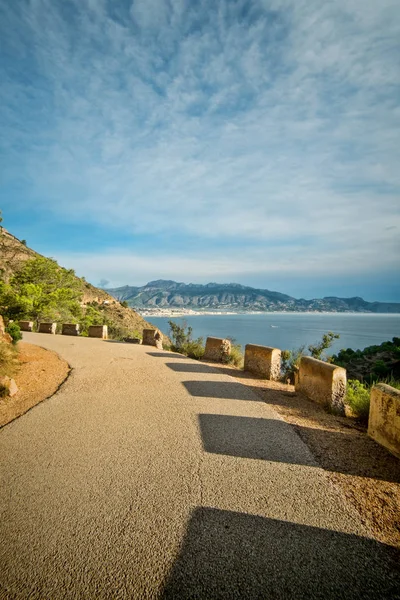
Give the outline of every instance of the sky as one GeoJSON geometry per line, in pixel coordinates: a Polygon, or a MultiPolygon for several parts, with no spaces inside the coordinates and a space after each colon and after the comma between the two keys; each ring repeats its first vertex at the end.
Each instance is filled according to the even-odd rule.
{"type": "Polygon", "coordinates": [[[393,0],[0,0],[0,204],[6,228],[38,252],[53,257],[94,284],[107,281],[109,286],[138,285],[160,278],[187,282],[234,282],[284,292],[296,297],[361,296],[368,300],[400,301],[400,2],[393,0]]]}

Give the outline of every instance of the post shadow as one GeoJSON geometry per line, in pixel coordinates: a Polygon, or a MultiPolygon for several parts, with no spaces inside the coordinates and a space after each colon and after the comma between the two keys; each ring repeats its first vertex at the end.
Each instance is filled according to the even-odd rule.
{"type": "Polygon", "coordinates": [[[311,428],[298,425],[293,425],[295,431],[311,450],[323,469],[350,475],[400,483],[400,461],[385,448],[369,438],[358,439],[349,433],[344,433],[340,431],[328,431],[324,429],[311,428]],[[365,453],[369,448],[371,455],[376,457],[377,461],[365,460],[365,453]],[[332,450],[327,452],[327,448],[332,450]]]}
{"type": "Polygon", "coordinates": [[[207,365],[194,360],[190,360],[190,362],[165,363],[167,367],[176,372],[201,373],[214,374],[219,374],[219,371],[216,369],[207,365]]]}
{"type": "Polygon", "coordinates": [[[262,399],[258,397],[247,387],[234,381],[230,382],[224,381],[204,381],[198,380],[196,381],[186,381],[182,383],[190,394],[195,397],[206,397],[213,398],[228,399],[257,402],[262,402],[262,399]]]}
{"type": "Polygon", "coordinates": [[[209,453],[225,455],[244,458],[310,466],[316,466],[314,459],[299,437],[295,435],[291,426],[283,421],[272,419],[213,414],[199,414],[198,418],[203,446],[205,451],[209,453]]]}
{"type": "Polygon", "coordinates": [[[203,447],[206,452],[238,457],[311,466],[317,465],[326,470],[350,475],[400,483],[400,462],[384,448],[378,445],[372,440],[368,440],[371,445],[371,452],[381,454],[383,459],[373,462],[364,460],[361,452],[365,452],[365,439],[360,446],[360,454],[357,454],[357,441],[354,437],[344,433],[321,430],[294,425],[279,420],[216,414],[199,414],[198,417],[203,447]],[[325,451],[328,445],[337,450],[333,453],[325,451]]]}
{"type": "Polygon", "coordinates": [[[205,507],[199,507],[192,512],[179,554],[160,594],[163,600],[198,600],[273,599],[374,600],[399,598],[400,573],[395,549],[367,538],[299,524],[257,516],[205,507]]]}
{"type": "Polygon", "coordinates": [[[172,359],[170,358],[179,359],[186,359],[187,361],[187,357],[178,353],[170,352],[165,352],[159,351],[161,352],[147,352],[146,354],[153,357],[158,358],[167,358],[172,359]]]}

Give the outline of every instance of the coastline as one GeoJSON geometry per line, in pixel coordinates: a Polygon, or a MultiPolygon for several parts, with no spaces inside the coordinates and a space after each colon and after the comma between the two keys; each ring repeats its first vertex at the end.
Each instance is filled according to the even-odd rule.
{"type": "Polygon", "coordinates": [[[143,318],[153,317],[176,318],[198,316],[230,316],[239,315],[243,316],[248,315],[299,315],[341,315],[364,316],[368,315],[377,316],[400,316],[400,313],[378,313],[366,311],[359,311],[355,312],[351,311],[291,311],[287,310],[275,311],[240,311],[216,310],[212,311],[208,310],[202,311],[198,311],[190,309],[166,308],[143,309],[130,307],[143,318]]]}

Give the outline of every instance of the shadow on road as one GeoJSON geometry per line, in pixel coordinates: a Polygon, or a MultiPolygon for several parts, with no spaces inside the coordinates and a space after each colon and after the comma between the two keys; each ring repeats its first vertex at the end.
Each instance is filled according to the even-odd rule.
{"type": "Polygon", "coordinates": [[[395,563],[395,554],[392,548],[366,538],[298,524],[235,512],[203,507],[194,510],[189,521],[180,553],[161,594],[162,599],[230,599],[326,599],[379,599],[398,598],[398,568],[395,563]]]}
{"type": "Polygon", "coordinates": [[[202,381],[186,381],[182,383],[190,394],[195,397],[202,397],[251,401],[262,402],[262,399],[254,395],[254,393],[247,387],[239,384],[234,381],[230,382],[210,381],[202,381]]]}
{"type": "Polygon", "coordinates": [[[198,416],[203,446],[206,452],[231,456],[293,464],[300,464],[308,466],[315,466],[316,464],[302,443],[294,436],[293,444],[293,431],[290,425],[282,421],[271,419],[212,414],[201,414],[198,416]]]}
{"type": "Polygon", "coordinates": [[[192,361],[185,363],[165,363],[167,367],[176,372],[201,373],[218,374],[221,372],[214,368],[196,361],[192,361]]]}
{"type": "Polygon", "coordinates": [[[371,439],[365,437],[361,438],[355,437],[352,432],[346,433],[339,431],[330,431],[324,428],[320,429],[306,427],[298,425],[293,425],[296,432],[311,449],[318,463],[326,470],[352,475],[396,483],[400,483],[400,461],[392,455],[383,447],[377,444],[371,439]],[[371,461],[371,456],[375,456],[376,460],[371,461]]]}
{"type": "Polygon", "coordinates": [[[169,352],[147,352],[147,355],[158,358],[181,359],[189,360],[187,358],[187,357],[177,353],[169,352]]]}

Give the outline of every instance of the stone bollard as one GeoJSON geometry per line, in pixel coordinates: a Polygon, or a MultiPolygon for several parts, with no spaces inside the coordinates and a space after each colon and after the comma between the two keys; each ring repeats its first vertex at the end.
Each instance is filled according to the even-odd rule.
{"type": "Polygon", "coordinates": [[[302,393],[310,399],[327,407],[337,414],[345,415],[344,400],[346,393],[346,370],[343,368],[308,356],[301,358],[299,369],[295,378],[295,391],[302,393]]]}
{"type": "Polygon", "coordinates": [[[63,324],[62,327],[62,335],[78,336],[80,327],[79,324],[63,324]]]}
{"type": "Polygon", "coordinates": [[[205,352],[202,360],[208,360],[220,362],[227,362],[229,357],[231,353],[231,344],[230,340],[212,337],[208,337],[206,341],[205,352]]]}
{"type": "Polygon", "coordinates": [[[33,322],[31,321],[19,321],[19,326],[21,331],[32,332],[33,330],[33,322]]]}
{"type": "Polygon", "coordinates": [[[257,345],[247,344],[245,347],[244,370],[265,378],[269,380],[277,380],[280,378],[281,362],[281,350],[270,347],[268,347],[257,345]]]}
{"type": "Polygon", "coordinates": [[[400,391],[386,384],[377,384],[372,388],[371,393],[368,427],[368,435],[378,443],[387,449],[398,458],[400,458],[400,391]]]}
{"type": "Polygon", "coordinates": [[[144,329],[143,332],[143,339],[142,341],[143,345],[148,345],[157,347],[159,349],[163,349],[163,345],[162,344],[163,338],[162,333],[155,329],[144,329]]]}
{"type": "Polygon", "coordinates": [[[89,326],[88,335],[90,337],[104,339],[108,339],[108,329],[107,325],[91,325],[93,326],[89,326]]]}
{"type": "Polygon", "coordinates": [[[56,333],[57,323],[39,323],[38,331],[39,333],[54,334],[56,333]]]}
{"type": "Polygon", "coordinates": [[[6,396],[12,397],[18,392],[18,388],[16,384],[15,380],[7,376],[2,376],[4,377],[0,377],[0,389],[1,387],[5,397],[6,396]]]}

